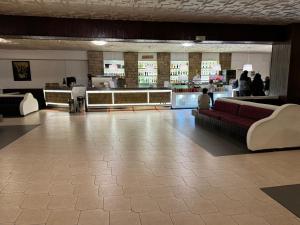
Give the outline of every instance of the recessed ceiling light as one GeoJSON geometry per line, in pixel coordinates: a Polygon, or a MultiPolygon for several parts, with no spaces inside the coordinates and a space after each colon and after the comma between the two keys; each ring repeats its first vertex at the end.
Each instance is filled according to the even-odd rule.
{"type": "Polygon", "coordinates": [[[97,45],[102,46],[107,44],[107,42],[105,41],[101,41],[103,40],[99,41],[95,40],[96,41],[90,41],[95,45],[97,45]]]}
{"type": "Polygon", "coordinates": [[[194,45],[192,42],[187,42],[180,44],[185,47],[190,47],[194,45]]]}
{"type": "Polygon", "coordinates": [[[0,43],[10,43],[12,41],[8,40],[5,40],[7,39],[0,38],[0,43]]]}

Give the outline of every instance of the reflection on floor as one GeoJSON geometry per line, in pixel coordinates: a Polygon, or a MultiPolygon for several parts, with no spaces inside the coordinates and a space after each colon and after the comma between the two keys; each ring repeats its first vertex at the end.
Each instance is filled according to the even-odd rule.
{"type": "Polygon", "coordinates": [[[292,212],[297,216],[300,218],[300,184],[296,184],[294,185],[290,185],[280,186],[274,187],[262,188],[263,191],[275,200],[277,201],[292,212]]]}
{"type": "Polygon", "coordinates": [[[12,126],[0,126],[0,149],[11,143],[19,138],[36,127],[38,126],[36,125],[16,125],[12,126]]]}
{"type": "MultiPolygon", "coordinates": [[[[0,224],[32,225],[37,224],[48,225],[52,224],[89,225],[99,224],[112,225],[225,225],[299,225],[300,221],[296,216],[276,201],[259,189],[264,187],[277,186],[299,183],[300,177],[299,151],[287,151],[252,154],[229,155],[216,157],[208,152],[203,145],[204,139],[199,143],[173,125],[172,121],[178,123],[189,122],[192,127],[190,110],[184,111],[163,110],[163,111],[113,112],[92,112],[85,115],[69,116],[67,112],[44,111],[15,120],[16,124],[31,124],[39,118],[41,125],[2,149],[0,153],[0,224]]],[[[187,128],[188,124],[182,126],[187,128]]]]}

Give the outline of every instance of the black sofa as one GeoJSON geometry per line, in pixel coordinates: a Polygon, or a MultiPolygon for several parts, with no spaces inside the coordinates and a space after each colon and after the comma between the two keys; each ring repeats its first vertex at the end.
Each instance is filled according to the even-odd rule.
{"type": "Polygon", "coordinates": [[[3,89],[3,93],[5,94],[10,93],[17,93],[15,92],[22,94],[30,93],[37,99],[39,106],[39,110],[44,109],[46,108],[46,104],[45,102],[43,90],[42,88],[38,89],[34,89],[36,88],[32,89],[3,89]]]}

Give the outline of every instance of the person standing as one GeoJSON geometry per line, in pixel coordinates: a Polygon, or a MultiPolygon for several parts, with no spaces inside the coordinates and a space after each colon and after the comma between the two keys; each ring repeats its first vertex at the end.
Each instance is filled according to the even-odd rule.
{"type": "Polygon", "coordinates": [[[211,80],[209,81],[208,90],[208,94],[211,100],[212,107],[214,104],[214,97],[215,87],[213,83],[213,80],[211,80]]]}
{"type": "Polygon", "coordinates": [[[264,89],[265,94],[267,97],[270,93],[270,77],[268,76],[266,76],[265,80],[264,89]]]}
{"type": "Polygon", "coordinates": [[[265,96],[264,90],[264,86],[263,81],[261,78],[261,75],[258,73],[256,73],[253,80],[251,90],[253,96],[265,96]]]}
{"type": "Polygon", "coordinates": [[[240,77],[239,88],[239,95],[242,96],[250,96],[251,94],[251,79],[252,78],[248,77],[248,71],[244,70],[240,77]]]}

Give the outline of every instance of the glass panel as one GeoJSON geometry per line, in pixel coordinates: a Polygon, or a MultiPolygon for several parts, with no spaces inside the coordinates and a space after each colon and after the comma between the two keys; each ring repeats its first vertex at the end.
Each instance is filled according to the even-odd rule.
{"type": "Polygon", "coordinates": [[[155,61],[139,61],[138,64],[138,81],[139,87],[147,87],[156,86],[157,80],[157,62],[155,61]]]}
{"type": "Polygon", "coordinates": [[[104,76],[118,76],[123,77],[125,76],[124,61],[122,60],[104,60],[104,76]]]}
{"type": "Polygon", "coordinates": [[[189,62],[187,61],[171,61],[170,70],[170,80],[171,84],[174,84],[186,82],[188,81],[189,66],[189,62]]]}

